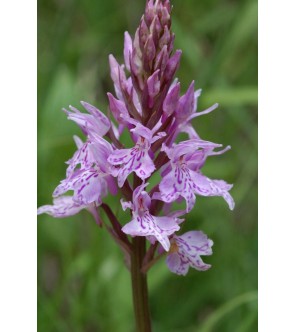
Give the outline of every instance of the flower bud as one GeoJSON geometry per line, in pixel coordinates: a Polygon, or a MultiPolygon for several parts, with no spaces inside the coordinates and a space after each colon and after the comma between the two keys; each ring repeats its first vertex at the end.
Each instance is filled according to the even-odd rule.
{"type": "Polygon", "coordinates": [[[172,114],[173,114],[177,106],[178,101],[179,97],[180,87],[180,83],[177,83],[174,87],[169,90],[167,95],[164,101],[163,106],[163,110],[166,116],[168,117],[172,114]]]}
{"type": "Polygon", "coordinates": [[[146,68],[146,64],[147,65],[153,60],[154,60],[156,54],[156,50],[152,35],[149,35],[149,36],[144,47],[144,54],[143,59],[145,68],[146,68]]]}
{"type": "Polygon", "coordinates": [[[171,54],[172,50],[173,52],[174,45],[175,35],[173,32],[170,36],[170,39],[168,47],[168,54],[171,54]]]}
{"type": "Polygon", "coordinates": [[[162,26],[166,26],[167,25],[170,29],[171,24],[170,15],[168,9],[165,7],[163,7],[161,13],[160,21],[162,25],[162,26]]]}
{"type": "Polygon", "coordinates": [[[153,19],[155,14],[154,9],[154,7],[153,0],[149,0],[146,5],[145,11],[145,15],[144,16],[147,24],[149,27],[153,19]]]}
{"type": "Polygon", "coordinates": [[[149,30],[144,19],[145,18],[142,18],[140,24],[138,31],[139,43],[142,51],[144,48],[144,46],[146,42],[149,35],[149,30]]]}
{"type": "Polygon", "coordinates": [[[147,83],[149,99],[149,108],[152,108],[154,104],[154,97],[159,93],[160,89],[160,85],[159,74],[160,70],[157,70],[155,73],[148,78],[147,83]]]}
{"type": "Polygon", "coordinates": [[[132,73],[136,76],[140,75],[142,71],[142,62],[140,57],[136,51],[136,49],[134,49],[131,58],[130,65],[132,73]]]}
{"type": "Polygon", "coordinates": [[[170,31],[169,30],[167,26],[164,27],[164,32],[162,36],[159,41],[158,47],[161,49],[166,45],[168,45],[170,41],[171,37],[170,31]]]}
{"type": "Polygon", "coordinates": [[[124,119],[129,116],[128,111],[124,102],[121,101],[116,99],[111,93],[107,93],[107,94],[109,101],[109,106],[112,113],[115,119],[118,123],[122,123],[123,119],[124,119]]]}
{"type": "Polygon", "coordinates": [[[187,91],[179,100],[178,106],[176,111],[177,113],[177,117],[180,121],[183,117],[183,119],[186,119],[192,112],[194,108],[195,102],[195,100],[194,95],[195,97],[194,90],[194,80],[190,85],[187,91]]]}
{"type": "Polygon", "coordinates": [[[154,67],[155,70],[160,69],[163,73],[165,69],[169,58],[167,50],[167,45],[164,45],[164,46],[161,51],[157,54],[155,62],[154,67]]]}
{"type": "Polygon", "coordinates": [[[159,19],[158,16],[155,16],[150,27],[150,32],[153,36],[155,41],[158,43],[158,41],[163,30],[159,19]]]}
{"type": "Polygon", "coordinates": [[[173,79],[173,77],[179,65],[182,52],[181,50],[177,50],[174,55],[170,58],[167,64],[166,69],[164,75],[166,81],[168,82],[173,79]]]}
{"type": "Polygon", "coordinates": [[[132,53],[133,46],[132,45],[132,40],[128,32],[126,31],[124,34],[124,57],[125,65],[128,71],[130,71],[130,57],[132,53]]]}
{"type": "Polygon", "coordinates": [[[126,76],[124,71],[121,65],[119,65],[119,64],[113,55],[111,54],[109,57],[110,72],[112,80],[113,80],[116,92],[117,97],[120,99],[122,99],[122,82],[124,86],[124,84],[126,80],[126,76]]]}

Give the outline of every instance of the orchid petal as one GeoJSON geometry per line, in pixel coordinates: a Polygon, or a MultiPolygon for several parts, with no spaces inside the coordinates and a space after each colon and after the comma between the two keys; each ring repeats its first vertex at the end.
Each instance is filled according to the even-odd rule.
{"type": "Polygon", "coordinates": [[[38,208],[37,213],[39,215],[45,213],[52,216],[56,218],[61,218],[71,216],[76,214],[86,207],[85,206],[77,204],[77,203],[73,201],[73,197],[71,196],[60,196],[62,197],[55,198],[53,202],[53,205],[45,205],[38,208]]]}
{"type": "Polygon", "coordinates": [[[213,241],[209,239],[203,232],[199,231],[191,231],[179,236],[173,235],[171,249],[167,257],[166,262],[170,270],[175,273],[181,275],[186,275],[188,271],[189,267],[191,267],[200,271],[205,271],[212,266],[208,264],[205,264],[202,260],[200,256],[203,255],[211,255],[212,251],[213,241]]]}
{"type": "Polygon", "coordinates": [[[132,236],[154,236],[161,244],[166,251],[168,251],[170,247],[170,242],[168,236],[180,229],[174,218],[164,217],[157,217],[153,216],[147,212],[142,216],[135,214],[133,215],[134,217],[131,222],[125,225],[122,229],[123,232],[132,236]]]}
{"type": "Polygon", "coordinates": [[[90,132],[94,132],[101,136],[103,136],[109,131],[110,127],[110,122],[106,116],[95,107],[85,102],[80,102],[83,106],[90,114],[80,112],[79,110],[72,106],[69,107],[71,111],[64,109],[69,119],[77,123],[77,124],[82,130],[84,134],[89,134],[90,132]]]}
{"type": "Polygon", "coordinates": [[[128,71],[130,71],[130,54],[132,54],[132,40],[130,34],[126,31],[124,34],[124,57],[125,65],[128,71]]]}
{"type": "Polygon", "coordinates": [[[106,196],[107,192],[107,183],[104,177],[104,174],[98,170],[94,169],[89,169],[87,170],[80,170],[75,172],[72,177],[66,179],[62,181],[60,185],[56,188],[53,194],[53,198],[59,196],[70,190],[74,190],[73,200],[78,203],[87,205],[91,203],[95,203],[100,206],[102,197],[106,196]]]}

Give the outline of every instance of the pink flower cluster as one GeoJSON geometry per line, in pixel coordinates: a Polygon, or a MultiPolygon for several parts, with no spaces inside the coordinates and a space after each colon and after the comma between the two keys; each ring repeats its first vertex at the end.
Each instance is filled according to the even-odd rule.
{"type": "Polygon", "coordinates": [[[211,255],[213,242],[202,231],[191,231],[181,235],[177,233],[185,219],[178,218],[193,210],[197,196],[222,196],[232,210],[235,203],[228,191],[233,187],[222,180],[210,179],[201,172],[207,157],[221,154],[230,148],[218,150],[222,145],[202,140],[191,124],[192,119],[216,109],[217,104],[202,112],[197,112],[197,102],[202,90],[194,90],[194,81],[184,94],[180,96],[180,83],[174,77],[180,62],[181,50],[173,51],[174,35],[171,31],[171,6],[168,0],[149,0],[133,39],[125,31],[124,52],[124,64],[120,65],[112,54],[109,58],[111,77],[114,83],[115,95],[108,93],[109,105],[112,117],[108,117],[95,107],[85,102],[81,102],[87,114],[71,106],[65,112],[70,120],[75,121],[86,137],[85,142],[74,136],[77,150],[69,161],[65,179],[58,185],[53,194],[54,200],[52,205],[41,206],[38,210],[38,214],[45,213],[58,218],[74,215],[84,208],[92,213],[97,223],[101,224],[98,209],[104,205],[103,200],[108,194],[125,196],[121,201],[123,210],[129,209],[133,212],[131,222],[121,226],[112,213],[113,225],[113,232],[120,243],[128,245],[129,241],[126,235],[146,237],[154,250],[160,244],[160,251],[167,251],[167,265],[170,270],[178,274],[185,275],[190,267],[200,270],[206,270],[211,266],[202,262],[201,255],[211,255]],[[156,172],[160,173],[160,182],[148,191],[150,177],[156,172]],[[128,132],[133,142],[133,146],[125,147],[121,138],[124,131],[128,132]],[[187,204],[184,210],[172,211],[172,203],[183,201],[187,204]],[[187,140],[178,142],[179,133],[187,133],[187,140]]]}

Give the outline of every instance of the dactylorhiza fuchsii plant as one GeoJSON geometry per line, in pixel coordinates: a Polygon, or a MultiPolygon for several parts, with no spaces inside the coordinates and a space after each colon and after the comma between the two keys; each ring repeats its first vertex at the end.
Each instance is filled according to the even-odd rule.
{"type": "Polygon", "coordinates": [[[222,154],[230,148],[201,139],[190,122],[195,118],[207,114],[217,108],[217,103],[203,112],[197,112],[198,99],[202,90],[195,90],[193,81],[184,95],[180,95],[180,83],[175,76],[181,57],[181,50],[173,51],[174,35],[171,30],[171,5],[169,0],[149,0],[146,4],[145,12],[133,38],[126,32],[124,37],[124,64],[119,64],[113,55],[109,55],[110,73],[114,85],[115,95],[108,93],[110,112],[107,116],[95,107],[85,102],[81,103],[87,114],[69,105],[69,110],[64,109],[67,117],[78,125],[85,137],[84,141],[74,136],[77,150],[67,163],[66,178],[58,185],[53,194],[53,205],[46,205],[38,208],[38,214],[46,213],[54,217],[61,218],[76,214],[83,209],[88,210],[93,216],[98,225],[104,225],[124,252],[126,263],[131,272],[136,325],[138,331],[151,331],[148,301],[146,272],[162,256],[166,254],[166,263],[171,272],[181,275],[186,275],[190,267],[203,272],[211,267],[204,263],[201,256],[211,255],[213,243],[201,230],[192,230],[181,234],[181,227],[185,221],[185,215],[193,209],[197,196],[222,196],[231,210],[235,206],[229,191],[233,186],[222,180],[211,179],[202,173],[202,168],[208,157],[222,154]],[[103,200],[108,195],[120,195],[121,199],[121,207],[125,212],[128,208],[131,214],[130,221],[123,225],[109,206],[103,200]],[[121,138],[123,131],[128,131],[134,145],[126,148],[121,138]],[[149,189],[149,180],[156,171],[160,174],[160,182],[149,189]],[[100,209],[104,210],[111,224],[105,223],[100,216],[100,209]],[[180,133],[188,134],[186,141],[177,142],[180,133]],[[183,200],[186,208],[175,210],[175,206],[183,200]]]}

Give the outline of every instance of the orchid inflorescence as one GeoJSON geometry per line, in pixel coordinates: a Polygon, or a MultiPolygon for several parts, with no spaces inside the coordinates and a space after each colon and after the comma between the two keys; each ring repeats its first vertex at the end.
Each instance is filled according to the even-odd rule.
{"type": "Polygon", "coordinates": [[[190,231],[181,235],[177,233],[184,222],[183,216],[194,208],[196,195],[207,196],[222,196],[228,204],[230,209],[234,209],[234,201],[228,191],[233,187],[222,180],[213,180],[202,174],[202,168],[206,161],[207,157],[222,154],[231,147],[219,150],[222,145],[202,140],[193,127],[191,123],[194,118],[209,113],[218,107],[217,103],[203,112],[197,112],[197,103],[202,90],[195,90],[193,81],[184,95],[180,96],[180,83],[174,78],[180,62],[181,51],[177,50],[173,53],[174,35],[171,30],[171,6],[169,0],[149,0],[133,39],[125,31],[124,50],[124,64],[120,65],[113,55],[109,55],[110,71],[116,95],[108,93],[109,105],[111,115],[107,116],[95,107],[85,102],[80,102],[88,113],[83,113],[71,106],[65,112],[70,120],[76,122],[86,137],[85,142],[74,136],[77,150],[67,163],[66,178],[58,185],[53,194],[53,205],[46,205],[38,208],[38,214],[46,213],[54,217],[61,218],[76,214],[83,209],[87,209],[92,214],[99,225],[103,224],[99,212],[99,208],[103,209],[111,222],[111,226],[106,226],[127,256],[132,250],[132,244],[129,237],[146,237],[150,244],[143,261],[142,268],[146,270],[160,256],[168,252],[166,260],[169,269],[176,274],[185,275],[190,267],[203,271],[211,267],[204,263],[200,256],[211,255],[213,242],[202,231],[190,231]],[[110,207],[103,200],[108,195],[123,195],[121,202],[123,211],[129,209],[132,213],[131,221],[124,225],[120,223],[110,207]],[[128,131],[134,145],[128,149],[122,142],[122,133],[128,131]],[[149,180],[156,172],[160,173],[160,182],[148,190],[149,180]],[[185,209],[172,211],[173,203],[185,201],[185,209]],[[186,133],[189,139],[176,143],[180,133],[186,133]],[[69,191],[73,191],[73,195],[64,195],[69,191]]]}

